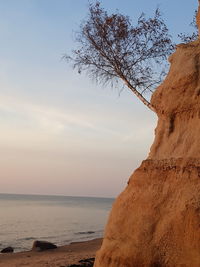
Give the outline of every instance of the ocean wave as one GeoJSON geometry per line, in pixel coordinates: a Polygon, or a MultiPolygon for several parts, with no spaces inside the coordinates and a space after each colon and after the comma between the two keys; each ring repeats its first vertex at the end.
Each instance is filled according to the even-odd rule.
{"type": "Polygon", "coordinates": [[[79,232],[73,233],[76,235],[84,235],[91,234],[95,234],[95,231],[81,231],[83,232],[79,232]]]}
{"type": "Polygon", "coordinates": [[[24,241],[35,240],[38,238],[34,237],[26,237],[24,238],[17,239],[20,241],[24,241]]]}

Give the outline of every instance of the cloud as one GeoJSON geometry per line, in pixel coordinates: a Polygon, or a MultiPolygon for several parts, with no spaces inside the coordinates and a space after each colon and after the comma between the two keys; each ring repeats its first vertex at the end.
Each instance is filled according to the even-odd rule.
{"type": "Polygon", "coordinates": [[[34,134],[36,139],[38,134],[46,134],[48,136],[68,135],[71,132],[75,132],[80,133],[89,132],[94,135],[105,134],[113,135],[120,137],[119,133],[116,132],[99,124],[98,119],[94,119],[93,114],[82,114],[80,110],[72,113],[71,111],[59,109],[54,107],[37,105],[37,104],[28,102],[22,99],[15,97],[0,95],[1,101],[0,106],[1,118],[1,133],[5,132],[6,129],[12,132],[12,134],[23,133],[22,135],[28,134],[29,136],[34,134]]]}
{"type": "Polygon", "coordinates": [[[46,102],[40,100],[40,98],[32,97],[19,90],[11,85],[4,86],[1,81],[2,92],[0,96],[1,101],[0,106],[0,127],[1,135],[0,144],[2,149],[11,151],[13,149],[19,152],[24,149],[27,151],[46,153],[49,157],[50,153],[62,155],[73,155],[74,158],[85,155],[93,157],[98,154],[104,157],[114,158],[123,153],[132,157],[134,153],[138,155],[139,151],[146,154],[146,148],[152,143],[153,129],[153,122],[149,111],[135,113],[134,104],[127,108],[129,103],[126,99],[130,100],[132,105],[132,98],[124,96],[119,101],[112,97],[108,99],[102,95],[100,101],[97,93],[97,96],[92,103],[76,102],[76,98],[71,99],[69,94],[66,102],[71,104],[59,105],[59,101],[52,102],[46,94],[46,102]]]}

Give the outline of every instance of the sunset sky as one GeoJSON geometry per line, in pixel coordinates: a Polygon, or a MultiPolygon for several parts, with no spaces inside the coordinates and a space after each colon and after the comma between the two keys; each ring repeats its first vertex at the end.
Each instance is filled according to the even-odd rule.
{"type": "MultiPolygon", "coordinates": [[[[88,5],[88,0],[0,0],[0,129],[0,193],[52,194],[61,195],[115,197],[123,190],[131,173],[139,166],[141,161],[147,157],[149,149],[154,137],[154,129],[156,125],[156,116],[134,97],[132,93],[125,89],[119,96],[119,89],[103,88],[95,84],[84,75],[77,74],[62,58],[65,53],[69,53],[75,47],[74,38],[74,32],[78,30],[81,20],[86,17],[88,5]]],[[[177,34],[181,32],[188,32],[192,30],[189,26],[198,3],[198,0],[122,0],[101,0],[102,4],[109,12],[118,9],[122,13],[130,16],[133,21],[143,12],[151,17],[156,7],[160,7],[167,25],[174,40],[177,41],[177,34]]]]}

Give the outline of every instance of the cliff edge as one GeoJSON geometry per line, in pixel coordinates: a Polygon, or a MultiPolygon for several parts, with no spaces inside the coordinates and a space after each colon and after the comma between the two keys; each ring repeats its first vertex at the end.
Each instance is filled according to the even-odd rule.
{"type": "MultiPolygon", "coordinates": [[[[158,123],[155,133],[155,140],[150,150],[149,156],[133,174],[130,178],[127,186],[114,203],[105,231],[105,237],[101,248],[97,254],[94,267],[200,267],[200,261],[200,39],[190,43],[178,45],[176,50],[169,60],[171,64],[170,70],[165,80],[157,89],[152,97],[151,103],[154,107],[158,116],[158,123]]],[[[197,23],[200,29],[200,8],[197,17],[197,23]]]]}

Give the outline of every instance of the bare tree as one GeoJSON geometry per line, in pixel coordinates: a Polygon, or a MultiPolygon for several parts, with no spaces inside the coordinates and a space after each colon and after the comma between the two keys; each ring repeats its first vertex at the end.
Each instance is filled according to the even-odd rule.
{"type": "Polygon", "coordinates": [[[174,48],[166,26],[158,9],[156,10],[153,18],[146,19],[143,13],[139,18],[136,26],[132,26],[130,18],[117,12],[110,15],[100,6],[100,1],[94,4],[90,4],[88,17],[81,25],[76,37],[76,41],[78,45],[77,49],[72,51],[72,56],[66,56],[66,58],[73,63],[73,67],[77,69],[79,73],[85,70],[87,74],[101,84],[110,83],[113,85],[120,80],[148,107],[154,111],[154,107],[150,103],[144,96],[145,91],[152,92],[158,84],[162,81],[165,74],[163,63],[174,48]]]}

